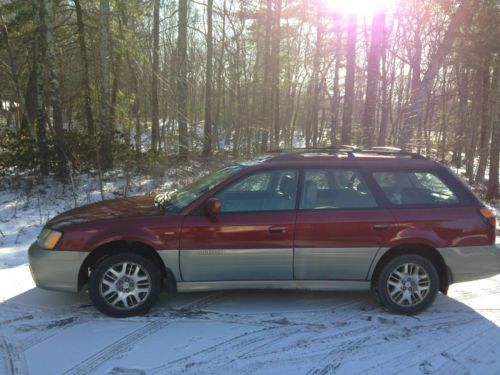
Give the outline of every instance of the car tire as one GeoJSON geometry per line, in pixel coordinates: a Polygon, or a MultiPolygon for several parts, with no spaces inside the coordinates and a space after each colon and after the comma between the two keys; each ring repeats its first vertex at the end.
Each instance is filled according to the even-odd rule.
{"type": "Polygon", "coordinates": [[[436,269],[432,262],[426,258],[415,254],[405,254],[396,257],[387,262],[382,268],[374,286],[376,294],[379,300],[389,311],[399,314],[412,315],[420,313],[429,307],[434,301],[439,290],[439,277],[436,269]]]}
{"type": "Polygon", "coordinates": [[[101,312],[109,316],[116,317],[126,317],[146,314],[157,300],[160,292],[161,284],[161,271],[150,260],[142,256],[131,253],[122,253],[108,256],[102,259],[96,266],[90,276],[88,289],[90,298],[95,307],[101,312]]]}

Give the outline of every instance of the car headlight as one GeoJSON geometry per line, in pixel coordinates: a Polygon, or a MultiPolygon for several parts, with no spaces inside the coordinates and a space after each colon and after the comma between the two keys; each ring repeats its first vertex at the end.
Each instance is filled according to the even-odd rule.
{"type": "Polygon", "coordinates": [[[62,233],[51,229],[46,228],[44,229],[43,229],[39,236],[37,240],[38,245],[46,249],[54,249],[57,244],[62,236],[62,233]]]}

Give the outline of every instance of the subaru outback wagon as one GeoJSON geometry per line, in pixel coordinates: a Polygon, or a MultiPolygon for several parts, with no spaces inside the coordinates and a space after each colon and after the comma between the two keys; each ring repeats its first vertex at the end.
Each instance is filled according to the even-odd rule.
{"type": "Polygon", "coordinates": [[[108,315],[122,317],[146,313],[156,301],[162,287],[181,292],[238,289],[303,289],[333,291],[356,290],[371,290],[383,305],[393,313],[418,314],[431,304],[439,291],[446,293],[450,284],[489,277],[500,273],[500,249],[495,246],[495,217],[449,168],[416,154],[331,148],[319,150],[285,151],[269,154],[251,162],[237,164],[208,175],[180,190],[155,196],[142,196],[96,203],[68,211],[51,219],[28,251],[32,276],[38,287],[52,290],[76,292],[86,285],[95,308],[108,315]]]}

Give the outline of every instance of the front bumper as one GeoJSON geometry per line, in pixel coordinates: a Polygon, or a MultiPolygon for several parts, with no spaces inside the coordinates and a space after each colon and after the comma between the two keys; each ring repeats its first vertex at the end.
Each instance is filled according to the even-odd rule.
{"type": "Polygon", "coordinates": [[[31,273],[37,287],[50,290],[70,292],[78,292],[78,277],[80,269],[88,253],[84,252],[77,252],[57,250],[47,250],[42,248],[35,242],[29,247],[28,255],[31,273]]]}
{"type": "Polygon", "coordinates": [[[496,245],[484,246],[454,247],[438,249],[451,273],[451,282],[454,283],[477,280],[491,277],[500,274],[500,245],[498,242],[496,245]]]}

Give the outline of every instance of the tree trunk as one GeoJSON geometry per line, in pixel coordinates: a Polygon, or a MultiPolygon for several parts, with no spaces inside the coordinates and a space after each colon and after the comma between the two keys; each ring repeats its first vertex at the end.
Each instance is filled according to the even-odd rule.
{"type": "MultiPolygon", "coordinates": [[[[422,51],[422,33],[420,21],[417,21],[417,25],[414,31],[413,36],[414,47],[409,51],[411,62],[410,61],[411,69],[411,84],[410,88],[411,92],[411,96],[415,94],[419,88],[421,84],[421,73],[422,51]]],[[[420,152],[420,147],[424,145],[422,137],[423,118],[417,119],[416,130],[417,135],[416,144],[417,152],[420,152]]],[[[420,12],[421,10],[419,2],[416,3],[417,7],[415,11],[420,12]]]]}
{"type": "Polygon", "coordinates": [[[267,0],[266,3],[265,37],[264,42],[264,70],[263,85],[262,108],[262,123],[261,152],[266,152],[268,148],[268,143],[270,124],[270,112],[272,96],[272,85],[270,81],[271,55],[270,57],[271,47],[271,34],[273,18],[272,15],[272,0],[267,0]]]}
{"type": "Polygon", "coordinates": [[[155,155],[158,149],[159,131],[159,91],[158,87],[159,73],[159,44],[160,22],[159,18],[160,8],[160,0],[154,0],[153,13],[153,47],[152,80],[151,104],[152,110],[151,145],[152,151],[155,155]]]}
{"type": "Polygon", "coordinates": [[[274,19],[274,26],[272,34],[271,64],[272,78],[272,114],[272,120],[274,132],[273,139],[273,148],[279,148],[280,138],[280,53],[281,31],[281,22],[282,0],[275,0],[274,19]]]}
{"type": "Polygon", "coordinates": [[[44,16],[40,0],[32,0],[34,27],[34,38],[33,61],[34,67],[36,74],[35,90],[36,104],[37,139],[39,152],[39,163],[40,173],[44,176],[48,175],[49,170],[48,149],[46,139],[46,134],[47,124],[45,112],[44,74],[43,63],[45,59],[45,50],[43,41],[45,37],[44,16]]]}
{"type": "Polygon", "coordinates": [[[47,57],[48,68],[51,96],[53,123],[55,131],[56,139],[57,165],[58,167],[58,177],[65,178],[68,176],[68,169],[67,165],[68,157],[65,140],[63,124],[62,103],[57,62],[55,48],[55,44],[53,32],[54,27],[53,18],[53,4],[52,0],[44,0],[46,28],[45,33],[46,37],[47,57]]]}
{"type": "Polygon", "coordinates": [[[489,108],[491,104],[490,97],[490,90],[491,86],[490,81],[490,57],[488,56],[485,60],[482,69],[482,76],[483,84],[481,99],[482,97],[481,116],[481,127],[479,145],[479,161],[475,179],[476,182],[482,182],[484,179],[488,159],[491,130],[491,121],[489,108]]]}
{"type": "Polygon", "coordinates": [[[495,118],[493,123],[492,138],[490,150],[489,180],[486,198],[488,200],[496,200],[500,199],[499,178],[499,174],[500,166],[499,162],[500,152],[500,56],[496,56],[496,65],[494,73],[494,82],[493,87],[496,97],[496,104],[495,102],[496,109],[495,118]]]}
{"type": "Polygon", "coordinates": [[[205,100],[205,119],[204,126],[203,155],[208,156],[212,154],[212,103],[213,55],[213,13],[213,0],[207,0],[207,34],[206,38],[207,46],[206,67],[205,100]]]}
{"type": "Polygon", "coordinates": [[[467,142],[465,159],[466,165],[466,175],[470,184],[474,184],[474,170],[477,146],[478,132],[475,125],[480,123],[482,106],[481,96],[483,92],[483,87],[482,72],[480,69],[476,69],[474,80],[475,85],[474,90],[474,95],[472,99],[472,111],[471,120],[468,125],[467,134],[467,142]]]}
{"type": "Polygon", "coordinates": [[[99,149],[100,167],[105,170],[113,168],[112,145],[112,128],[110,122],[110,101],[111,97],[110,86],[110,32],[109,21],[110,13],[109,0],[100,0],[99,30],[100,34],[100,77],[101,87],[100,110],[100,145],[99,149]]]}
{"type": "Polygon", "coordinates": [[[343,110],[343,117],[341,137],[341,144],[351,144],[352,120],[354,101],[354,89],[356,65],[356,51],[357,29],[357,20],[356,15],[350,15],[349,17],[347,29],[346,62],[345,85],[345,90],[343,110]]]}
{"type": "Polygon", "coordinates": [[[370,48],[367,60],[367,80],[365,104],[362,120],[363,137],[362,141],[363,147],[370,148],[373,146],[375,137],[377,98],[378,90],[378,83],[380,76],[380,59],[383,52],[383,37],[385,26],[385,12],[378,12],[373,16],[371,35],[371,41],[370,48]]]}
{"type": "Polygon", "coordinates": [[[339,35],[338,45],[337,45],[334,77],[333,84],[333,94],[331,100],[331,118],[330,141],[330,145],[333,146],[337,144],[337,138],[339,117],[340,95],[339,80],[341,60],[340,59],[341,39],[341,35],[339,35]]]}
{"type": "Polygon", "coordinates": [[[469,73],[467,69],[462,69],[458,63],[455,69],[456,73],[457,88],[458,94],[458,116],[460,122],[458,128],[455,138],[455,143],[453,153],[453,158],[452,162],[457,168],[461,166],[462,162],[462,152],[466,147],[465,136],[465,132],[469,118],[468,102],[469,98],[469,73]]]}
{"type": "Polygon", "coordinates": [[[178,7],[178,28],[177,51],[177,110],[179,134],[179,159],[186,160],[188,156],[188,131],[187,127],[188,111],[188,95],[187,58],[187,37],[188,15],[188,0],[179,0],[178,7]]]}
{"type": "Polygon", "coordinates": [[[110,114],[109,119],[110,126],[112,130],[112,134],[114,134],[116,130],[116,111],[119,87],[120,82],[121,64],[122,58],[119,49],[116,53],[115,59],[113,65],[113,72],[114,72],[113,76],[111,92],[110,114]]]}
{"type": "Polygon", "coordinates": [[[388,32],[386,27],[383,28],[381,62],[382,66],[381,89],[382,104],[381,107],[381,115],[377,146],[385,146],[386,142],[387,132],[390,117],[391,107],[391,101],[395,80],[395,56],[393,57],[391,65],[392,72],[390,82],[388,79],[388,72],[389,64],[387,60],[387,54],[388,32]]]}
{"type": "Polygon", "coordinates": [[[318,119],[320,86],[320,68],[322,53],[323,28],[322,21],[321,12],[318,8],[316,20],[316,41],[315,52],[313,60],[313,68],[311,84],[312,96],[311,94],[309,108],[310,116],[306,117],[306,129],[311,129],[310,137],[312,141],[312,146],[314,149],[317,145],[318,139],[318,119]]]}
{"type": "Polygon", "coordinates": [[[441,96],[442,113],[441,114],[441,138],[440,151],[439,156],[441,161],[445,161],[446,157],[447,135],[448,118],[447,107],[447,91],[446,87],[447,83],[447,66],[445,65],[443,69],[442,89],[441,96]]]}
{"type": "Polygon", "coordinates": [[[338,143],[339,125],[340,101],[340,73],[342,58],[341,60],[342,52],[342,38],[343,34],[342,29],[342,21],[339,14],[334,14],[332,22],[334,24],[333,29],[333,37],[335,38],[334,57],[335,61],[332,88],[332,94],[330,98],[330,132],[329,141],[331,147],[338,143]]]}
{"type": "Polygon", "coordinates": [[[95,130],[93,117],[91,103],[91,98],[89,74],[89,64],[87,54],[87,48],[85,39],[85,35],[82,9],[81,7],[80,0],[73,0],[75,5],[77,20],[78,39],[83,68],[82,84],[83,88],[84,110],[87,129],[87,134],[90,140],[93,144],[95,135],[95,130]]]}

